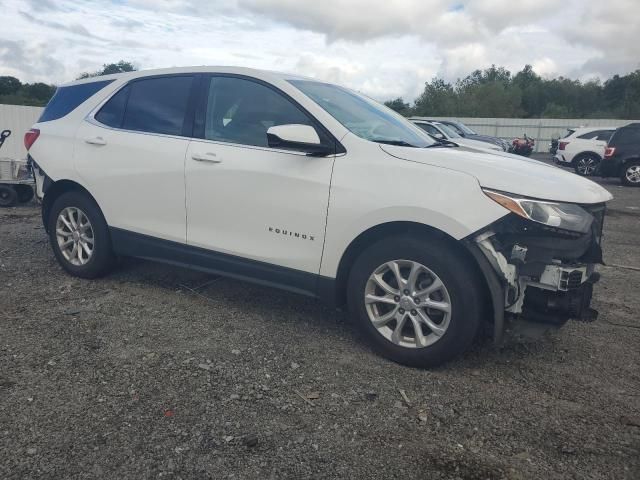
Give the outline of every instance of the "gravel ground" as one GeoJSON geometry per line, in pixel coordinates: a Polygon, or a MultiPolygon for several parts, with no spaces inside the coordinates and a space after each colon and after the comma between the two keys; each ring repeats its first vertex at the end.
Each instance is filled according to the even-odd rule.
{"type": "Polygon", "coordinates": [[[615,196],[606,224],[605,257],[607,264],[593,302],[601,315],[596,323],[572,322],[538,340],[512,341],[499,350],[480,340],[465,356],[437,370],[425,371],[398,366],[371,353],[344,314],[327,309],[304,297],[172,267],[128,259],[109,277],[92,282],[66,276],[56,264],[40,221],[36,204],[0,210],[0,479],[108,478],[113,479],[393,478],[640,479],[640,295],[640,270],[621,267],[640,267],[640,189],[621,188],[615,180],[603,183],[615,196]]]}

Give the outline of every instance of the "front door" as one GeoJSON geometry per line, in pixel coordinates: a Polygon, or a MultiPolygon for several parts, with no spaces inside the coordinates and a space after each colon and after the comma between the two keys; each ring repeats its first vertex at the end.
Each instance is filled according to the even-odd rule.
{"type": "MultiPolygon", "coordinates": [[[[329,188],[334,157],[312,157],[300,151],[289,151],[269,148],[266,131],[273,125],[294,124],[314,125],[307,113],[276,89],[258,82],[233,76],[214,76],[207,78],[204,91],[201,139],[191,140],[186,157],[187,219],[187,243],[232,256],[264,263],[254,263],[257,278],[265,268],[264,264],[316,274],[319,270],[322,253],[329,196],[329,188]]],[[[327,135],[316,128],[322,141],[328,143],[327,135]]]]}

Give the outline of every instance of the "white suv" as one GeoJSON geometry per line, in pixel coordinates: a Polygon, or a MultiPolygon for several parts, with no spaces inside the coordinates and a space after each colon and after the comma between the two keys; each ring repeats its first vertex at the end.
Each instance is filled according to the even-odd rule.
{"type": "Polygon", "coordinates": [[[600,161],[602,160],[607,143],[615,131],[615,128],[600,127],[569,129],[565,137],[559,139],[558,145],[558,149],[553,160],[558,164],[573,167],[577,174],[585,176],[590,176],[594,174],[598,168],[600,161]]]}
{"type": "Polygon", "coordinates": [[[387,357],[408,365],[431,366],[451,358],[468,348],[483,322],[491,323],[496,341],[500,341],[506,320],[528,319],[561,325],[568,318],[588,317],[596,264],[602,261],[600,239],[605,204],[612,196],[595,183],[536,161],[465,150],[437,142],[407,120],[375,102],[345,88],[297,76],[239,68],[196,67],[139,72],[81,80],[60,87],[39,120],[24,137],[42,201],[42,215],[55,256],[66,271],[82,278],[95,278],[108,272],[118,255],[142,257],[247,280],[324,299],[335,306],[347,305],[367,338],[387,357]]]}

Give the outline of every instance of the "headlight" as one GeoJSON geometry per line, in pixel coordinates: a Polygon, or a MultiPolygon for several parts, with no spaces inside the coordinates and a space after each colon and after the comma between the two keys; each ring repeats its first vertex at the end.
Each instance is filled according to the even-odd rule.
{"type": "Polygon", "coordinates": [[[573,204],[520,198],[514,195],[483,189],[484,193],[490,198],[508,210],[520,216],[532,221],[556,228],[583,233],[587,233],[590,229],[594,219],[592,215],[578,205],[573,204]]]}

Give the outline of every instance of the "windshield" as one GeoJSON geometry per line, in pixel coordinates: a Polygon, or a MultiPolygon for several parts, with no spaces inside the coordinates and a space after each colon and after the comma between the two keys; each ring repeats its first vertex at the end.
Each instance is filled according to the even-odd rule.
{"type": "Polygon", "coordinates": [[[321,107],[354,134],[369,141],[421,148],[435,144],[434,140],[403,117],[384,106],[368,98],[342,87],[315,81],[299,80],[288,80],[292,84],[321,107]]]}
{"type": "Polygon", "coordinates": [[[469,135],[477,135],[477,133],[473,130],[468,127],[462,123],[458,122],[455,123],[456,127],[463,133],[469,135]]]}
{"type": "Polygon", "coordinates": [[[462,138],[454,129],[444,124],[440,123],[436,123],[437,127],[441,129],[449,138],[462,138]]]}

